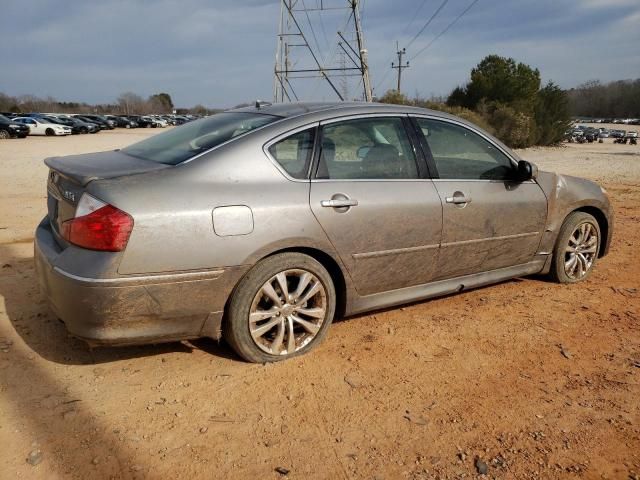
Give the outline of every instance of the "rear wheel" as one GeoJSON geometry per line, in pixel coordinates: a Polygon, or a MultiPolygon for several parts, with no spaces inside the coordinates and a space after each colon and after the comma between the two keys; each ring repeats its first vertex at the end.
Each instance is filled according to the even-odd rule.
{"type": "Polygon", "coordinates": [[[10,134],[8,131],[1,129],[0,130],[0,139],[5,140],[3,139],[8,139],[10,138],[10,134]]]}
{"type": "Polygon", "coordinates": [[[47,128],[45,132],[46,136],[51,136],[55,135],[55,133],[53,129],[49,128],[47,128]]]}
{"type": "Polygon", "coordinates": [[[236,352],[247,361],[264,363],[278,361],[305,353],[320,343],[326,334],[334,315],[336,300],[335,290],[331,277],[325,268],[313,258],[299,253],[283,253],[267,258],[255,266],[240,282],[233,293],[229,308],[224,334],[227,341],[236,352]]]}
{"type": "Polygon", "coordinates": [[[575,283],[586,279],[590,274],[596,262],[599,253],[601,233],[598,222],[592,215],[584,212],[572,212],[565,220],[561,228],[554,250],[550,275],[553,280],[562,283],[575,283]]]}

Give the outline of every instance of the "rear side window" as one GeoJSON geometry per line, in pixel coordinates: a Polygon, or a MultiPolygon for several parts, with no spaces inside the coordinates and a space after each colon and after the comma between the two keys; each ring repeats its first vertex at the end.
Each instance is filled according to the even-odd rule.
{"type": "Polygon", "coordinates": [[[428,119],[418,118],[417,122],[429,145],[440,179],[501,180],[506,180],[513,178],[514,166],[508,157],[489,142],[479,135],[467,128],[451,123],[428,119]]]}
{"type": "Polygon", "coordinates": [[[269,153],[286,172],[292,177],[296,179],[306,179],[312,157],[314,138],[314,129],[310,129],[292,135],[274,144],[269,147],[269,153]]]}
{"type": "Polygon", "coordinates": [[[401,119],[393,117],[374,117],[328,124],[323,127],[320,157],[316,177],[320,179],[416,179],[418,175],[415,157],[401,119]]]}

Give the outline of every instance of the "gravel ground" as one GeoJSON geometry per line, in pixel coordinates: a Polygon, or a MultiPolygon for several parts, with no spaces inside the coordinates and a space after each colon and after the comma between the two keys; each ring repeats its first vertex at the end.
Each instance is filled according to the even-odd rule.
{"type": "Polygon", "coordinates": [[[206,340],[154,346],[91,350],[66,334],[63,326],[51,315],[38,292],[33,265],[32,231],[45,212],[45,157],[121,147],[155,132],[146,130],[114,131],[88,136],[0,141],[0,358],[0,478],[229,478],[331,478],[396,479],[473,478],[486,469],[489,478],[543,478],[626,479],[640,476],[640,264],[637,248],[640,243],[640,148],[607,143],[524,150],[518,153],[545,169],[596,179],[608,189],[617,213],[612,253],[601,261],[588,281],[564,287],[539,278],[519,279],[457,295],[360,316],[334,324],[325,343],[310,355],[271,366],[243,364],[225,345],[206,340]]]}

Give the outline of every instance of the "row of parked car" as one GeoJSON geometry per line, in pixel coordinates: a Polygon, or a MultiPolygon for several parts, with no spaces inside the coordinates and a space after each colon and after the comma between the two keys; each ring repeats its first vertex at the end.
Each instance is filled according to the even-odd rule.
{"type": "Polygon", "coordinates": [[[24,138],[28,135],[60,136],[64,135],[97,133],[103,130],[112,130],[116,128],[162,128],[172,125],[181,125],[197,118],[193,115],[123,115],[63,114],[41,113],[18,114],[12,113],[0,113],[0,139],[17,138],[24,138]]]}
{"type": "Polygon", "coordinates": [[[586,142],[591,143],[597,141],[603,144],[603,139],[612,138],[617,143],[627,143],[629,140],[632,144],[636,144],[638,136],[638,131],[629,131],[618,129],[595,128],[593,127],[583,125],[579,125],[574,128],[566,132],[566,137],[569,142],[584,143],[586,142]],[[624,142],[617,142],[617,140],[624,140],[624,142]]]}

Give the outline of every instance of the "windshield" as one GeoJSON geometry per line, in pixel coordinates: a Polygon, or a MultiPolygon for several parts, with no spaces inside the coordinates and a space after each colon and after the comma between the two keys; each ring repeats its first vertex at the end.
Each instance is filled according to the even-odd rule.
{"type": "Polygon", "coordinates": [[[281,117],[262,114],[238,112],[224,112],[186,124],[137,143],[123,149],[123,153],[139,158],[166,164],[175,165],[216,146],[230,139],[275,121],[281,117]]]}
{"type": "Polygon", "coordinates": [[[5,115],[0,115],[0,121],[6,122],[10,123],[12,121],[9,118],[4,116],[5,115]]]}

